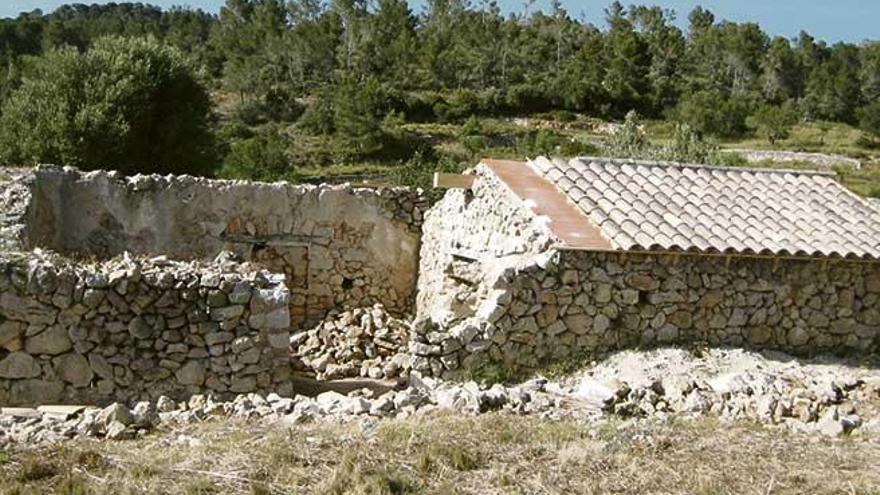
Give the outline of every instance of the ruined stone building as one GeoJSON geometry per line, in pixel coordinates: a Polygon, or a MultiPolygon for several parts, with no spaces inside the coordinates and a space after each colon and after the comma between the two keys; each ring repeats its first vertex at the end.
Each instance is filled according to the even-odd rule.
{"type": "Polygon", "coordinates": [[[511,370],[530,371],[564,357],[583,358],[626,347],[695,343],[780,349],[797,354],[824,352],[877,352],[880,336],[880,211],[836,182],[832,174],[808,171],[726,168],[586,157],[569,161],[540,158],[527,163],[486,160],[474,169],[475,180],[470,188],[452,190],[426,215],[421,250],[415,368],[440,374],[496,362],[511,370]]]}
{"type": "MultiPolygon", "coordinates": [[[[0,403],[95,402],[205,393],[225,395],[258,391],[291,395],[301,350],[321,352],[319,367],[371,360],[378,346],[394,356],[393,373],[417,372],[449,377],[487,364],[526,373],[563,359],[586,359],[618,348],[695,343],[780,349],[801,355],[822,352],[874,353],[880,342],[880,211],[840,186],[829,173],[725,168],[587,158],[565,161],[540,158],[529,163],[483,160],[433,207],[419,190],[215,181],[190,177],[134,176],[42,166],[0,186],[0,394],[0,403]],[[391,317],[373,313],[378,302],[393,316],[414,320],[407,339],[386,335],[391,317]]],[[[395,376],[375,365],[344,368],[367,376],[395,376]]]]}

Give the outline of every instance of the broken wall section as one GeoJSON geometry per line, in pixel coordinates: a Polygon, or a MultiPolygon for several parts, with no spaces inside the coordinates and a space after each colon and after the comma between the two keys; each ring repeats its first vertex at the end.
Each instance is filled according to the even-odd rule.
{"type": "Polygon", "coordinates": [[[22,168],[0,167],[0,251],[21,250],[26,246],[26,216],[27,208],[30,202],[30,192],[33,176],[29,169],[22,168]]]}
{"type": "Polygon", "coordinates": [[[27,405],[51,403],[102,403],[155,399],[161,395],[183,398],[199,393],[213,393],[219,396],[251,392],[291,394],[291,357],[289,351],[289,295],[281,276],[232,263],[171,262],[164,259],[120,259],[97,263],[81,263],[37,251],[23,254],[0,254],[0,405],[27,405]]]}
{"type": "Polygon", "coordinates": [[[477,177],[471,190],[453,189],[447,192],[443,199],[428,211],[423,228],[417,299],[417,316],[423,320],[427,319],[443,324],[474,315],[480,300],[488,296],[498,272],[522,259],[545,250],[557,240],[540,219],[536,219],[529,207],[513,193],[485,165],[479,165],[472,171],[477,177]]]}
{"type": "Polygon", "coordinates": [[[321,320],[331,308],[367,307],[379,302],[395,314],[411,313],[415,293],[422,215],[428,204],[421,191],[402,188],[374,189],[324,185],[319,186],[210,180],[186,176],[137,176],[125,178],[115,173],[102,171],[83,173],[68,168],[40,167],[37,172],[28,219],[28,235],[31,245],[46,247],[62,252],[110,257],[128,251],[136,254],[165,255],[177,259],[211,259],[223,251],[231,251],[274,272],[284,273],[291,293],[291,315],[294,326],[304,326],[321,320]]]}

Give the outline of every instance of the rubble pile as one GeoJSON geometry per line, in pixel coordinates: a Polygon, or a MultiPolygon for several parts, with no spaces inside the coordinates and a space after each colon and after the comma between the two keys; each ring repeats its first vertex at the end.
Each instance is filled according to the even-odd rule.
{"type": "Polygon", "coordinates": [[[406,354],[410,326],[408,322],[390,315],[382,304],[377,304],[370,308],[359,308],[332,314],[314,328],[291,336],[291,348],[301,365],[300,370],[314,372],[318,379],[327,380],[351,377],[366,377],[377,379],[398,377],[408,366],[409,358],[406,354]]]}
{"type": "Polygon", "coordinates": [[[100,409],[62,407],[39,410],[0,410],[0,444],[52,442],[76,437],[133,438],[156,428],[170,428],[224,417],[292,425],[313,421],[347,421],[362,418],[403,418],[440,410],[453,410],[463,414],[482,414],[498,410],[508,414],[533,415],[549,419],[572,418],[587,422],[617,421],[660,422],[676,418],[718,417],[722,421],[747,421],[803,433],[832,437],[857,436],[880,442],[880,371],[877,366],[827,362],[798,362],[783,354],[760,354],[736,350],[712,350],[700,358],[680,349],[619,353],[577,375],[555,380],[538,377],[513,386],[449,382],[412,373],[407,386],[382,390],[360,389],[346,395],[330,390],[315,397],[243,394],[225,402],[212,395],[194,395],[187,401],[175,401],[163,395],[154,401],[133,403],[131,408],[119,403],[100,409]]]}

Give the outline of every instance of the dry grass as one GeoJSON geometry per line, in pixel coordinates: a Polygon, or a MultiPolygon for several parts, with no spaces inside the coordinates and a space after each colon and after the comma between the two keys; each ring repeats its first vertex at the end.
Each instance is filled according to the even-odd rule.
{"type": "Polygon", "coordinates": [[[741,493],[745,494],[844,493],[880,493],[880,445],[862,440],[825,440],[743,425],[721,425],[713,421],[674,422],[648,427],[612,423],[598,427],[567,421],[552,421],[499,414],[473,417],[438,414],[424,418],[342,425],[322,424],[287,428],[218,421],[122,443],[83,441],[56,447],[0,453],[0,492],[11,494],[59,493],[64,494],[157,493],[194,494],[229,493],[258,494],[293,493],[336,494],[494,493],[551,494],[574,493],[741,493]]]}

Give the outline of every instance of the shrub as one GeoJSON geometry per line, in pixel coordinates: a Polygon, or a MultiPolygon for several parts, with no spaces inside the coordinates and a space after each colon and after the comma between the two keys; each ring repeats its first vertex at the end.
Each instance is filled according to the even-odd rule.
{"type": "Polygon", "coordinates": [[[858,111],[859,125],[860,129],[869,135],[869,140],[876,142],[880,137],[880,101],[876,101],[863,107],[858,111]]]}
{"type": "Polygon", "coordinates": [[[772,145],[789,137],[792,128],[797,122],[797,115],[789,106],[783,106],[763,105],[756,112],[747,119],[747,126],[755,131],[756,135],[765,139],[772,145]]]}
{"type": "Polygon", "coordinates": [[[626,115],[624,124],[607,140],[605,154],[614,157],[622,157],[645,158],[650,149],[650,145],[644,132],[642,126],[638,112],[631,111],[626,115]]]}
{"type": "Polygon", "coordinates": [[[263,109],[264,113],[271,121],[278,122],[294,122],[302,116],[305,110],[304,105],[298,101],[295,94],[287,87],[271,90],[266,94],[263,109]]]}
{"type": "Polygon", "coordinates": [[[432,188],[433,176],[434,172],[455,173],[461,173],[469,164],[445,160],[435,161],[428,159],[422,152],[417,152],[413,157],[403,164],[395,168],[390,177],[395,184],[404,186],[421,188],[425,190],[430,201],[437,201],[446,191],[432,188]]]}
{"type": "Polygon", "coordinates": [[[740,158],[734,155],[720,152],[718,146],[711,142],[706,140],[688,124],[676,124],[671,142],[662,146],[655,146],[648,141],[642,128],[638,115],[634,112],[630,112],[627,116],[624,124],[611,138],[606,145],[605,154],[613,157],[668,161],[699,164],[732,166],[737,165],[740,158]]]}
{"type": "Polygon", "coordinates": [[[699,134],[725,138],[741,136],[747,132],[746,119],[751,113],[751,102],[744,97],[728,96],[718,91],[699,91],[683,97],[673,113],[675,118],[679,122],[689,124],[693,130],[699,134]]]}
{"type": "Polygon", "coordinates": [[[660,159],[664,160],[687,163],[702,164],[721,164],[720,154],[717,146],[706,141],[687,124],[676,125],[671,143],[660,149],[658,154],[660,159]]]}
{"type": "Polygon", "coordinates": [[[315,135],[327,135],[331,134],[335,131],[333,106],[331,88],[328,87],[318,91],[314,99],[304,112],[298,123],[299,127],[305,131],[315,135]]]}
{"type": "Polygon", "coordinates": [[[297,181],[297,175],[295,170],[291,165],[286,153],[286,144],[279,132],[271,128],[262,131],[253,137],[242,139],[232,142],[229,153],[224,161],[220,176],[224,178],[268,181],[281,180],[297,181]]]}
{"type": "Polygon", "coordinates": [[[196,76],[196,72],[181,52],[152,38],[107,37],[96,41],[90,50],[82,54],[71,48],[53,50],[31,61],[20,86],[4,104],[0,124],[0,159],[7,163],[25,164],[52,163],[76,166],[84,169],[115,168],[126,174],[142,172],[208,174],[212,172],[216,158],[212,125],[211,103],[207,92],[196,76]]]}

